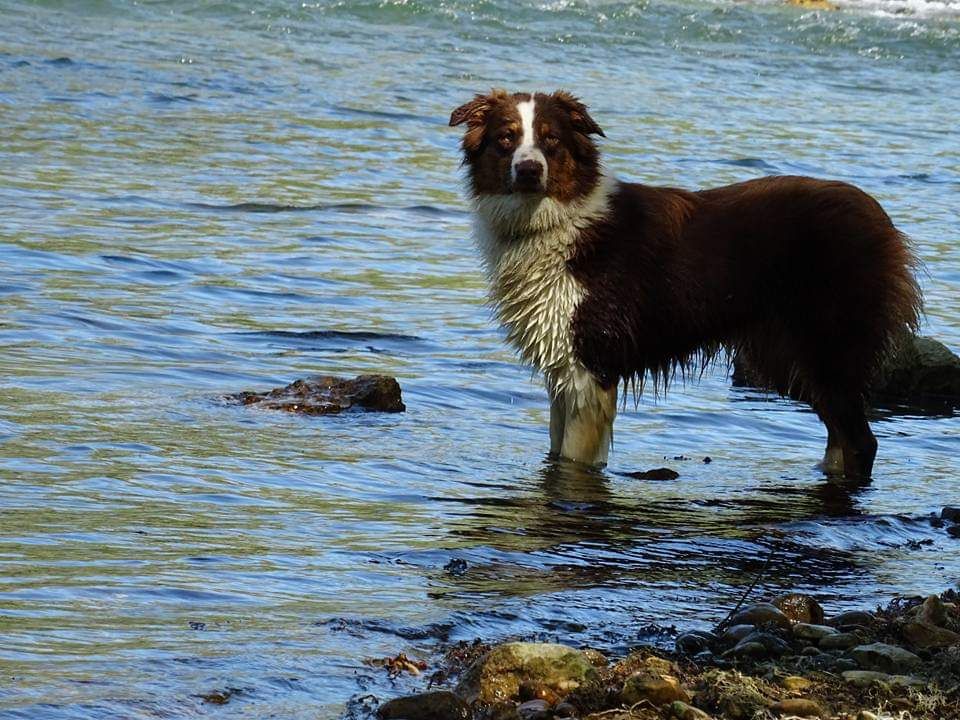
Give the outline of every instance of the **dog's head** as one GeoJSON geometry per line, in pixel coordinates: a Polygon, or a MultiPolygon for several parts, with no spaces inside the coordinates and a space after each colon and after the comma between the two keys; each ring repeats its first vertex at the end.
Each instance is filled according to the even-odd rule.
{"type": "Polygon", "coordinates": [[[585,105],[569,93],[561,91],[550,94],[509,93],[496,89],[487,95],[480,95],[452,112],[450,126],[467,125],[462,144],[464,162],[468,168],[473,192],[476,196],[518,194],[550,197],[562,202],[568,202],[588,194],[596,183],[600,173],[598,149],[590,136],[605,134],[590,116],[585,105]]]}

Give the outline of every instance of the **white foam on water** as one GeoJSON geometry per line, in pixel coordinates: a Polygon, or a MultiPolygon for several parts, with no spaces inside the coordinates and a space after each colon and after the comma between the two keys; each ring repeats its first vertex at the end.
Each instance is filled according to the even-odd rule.
{"type": "Polygon", "coordinates": [[[878,16],[932,18],[938,17],[955,18],[960,18],[960,3],[956,0],[832,0],[841,9],[865,11],[878,16]]]}

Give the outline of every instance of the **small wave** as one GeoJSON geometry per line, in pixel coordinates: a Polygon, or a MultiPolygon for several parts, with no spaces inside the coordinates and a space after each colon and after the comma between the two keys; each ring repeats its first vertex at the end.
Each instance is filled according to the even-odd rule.
{"type": "Polygon", "coordinates": [[[867,12],[880,16],[905,16],[923,18],[950,17],[960,17],[960,3],[955,0],[832,0],[841,9],[847,9],[867,12]]]}
{"type": "Polygon", "coordinates": [[[327,339],[358,341],[383,340],[402,341],[420,341],[424,340],[418,336],[394,333],[382,333],[370,331],[353,331],[324,330],[320,331],[267,331],[238,333],[242,335],[252,337],[289,338],[306,340],[327,339]]]}

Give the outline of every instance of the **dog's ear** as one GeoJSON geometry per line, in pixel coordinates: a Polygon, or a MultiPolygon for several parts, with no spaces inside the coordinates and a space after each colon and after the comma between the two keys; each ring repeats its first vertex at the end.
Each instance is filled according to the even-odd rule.
{"type": "Polygon", "coordinates": [[[568,113],[572,126],[576,131],[585,135],[596,134],[605,137],[604,132],[592,118],[589,114],[585,105],[577,98],[568,92],[559,90],[554,93],[552,97],[556,104],[568,113]]]}
{"type": "Polygon", "coordinates": [[[456,126],[466,122],[470,128],[485,124],[487,113],[488,113],[492,104],[493,99],[492,95],[483,95],[477,94],[472,100],[455,109],[450,116],[449,125],[456,126]]]}
{"type": "Polygon", "coordinates": [[[462,142],[463,151],[469,155],[478,151],[481,147],[486,129],[487,118],[494,105],[505,96],[504,91],[494,90],[488,95],[477,94],[472,100],[459,107],[452,112],[449,122],[450,127],[466,123],[468,127],[462,142]]]}

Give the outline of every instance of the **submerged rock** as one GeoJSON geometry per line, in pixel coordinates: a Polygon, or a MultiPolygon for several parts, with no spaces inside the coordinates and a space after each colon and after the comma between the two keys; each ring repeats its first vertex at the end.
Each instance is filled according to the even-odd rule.
{"type": "Polygon", "coordinates": [[[491,704],[505,700],[518,699],[522,687],[537,696],[552,695],[562,696],[582,686],[594,683],[598,680],[598,671],[583,653],[573,648],[561,644],[512,642],[495,647],[468,669],[457,688],[457,693],[471,703],[491,704]]]}
{"type": "MultiPolygon", "coordinates": [[[[873,395],[904,400],[945,399],[960,401],[960,358],[945,345],[935,339],[911,334],[901,341],[899,346],[882,367],[873,385],[873,395]]],[[[741,356],[734,357],[732,380],[734,386],[768,387],[741,356]]]]}
{"type": "Polygon", "coordinates": [[[884,366],[875,388],[876,394],[900,398],[912,398],[935,396],[960,399],[960,358],[942,343],[932,338],[911,335],[900,347],[884,366]]]}
{"type": "Polygon", "coordinates": [[[679,478],[679,473],[669,468],[662,467],[644,471],[640,471],[624,473],[625,476],[642,480],[673,480],[679,478]]]}
{"type": "Polygon", "coordinates": [[[377,716],[382,720],[402,719],[407,720],[467,720],[472,716],[465,702],[450,691],[436,691],[398,698],[388,701],[377,710],[377,716]]]}
{"type": "Polygon", "coordinates": [[[330,376],[313,376],[298,380],[286,386],[262,393],[244,392],[227,396],[227,400],[247,405],[255,405],[262,408],[311,415],[334,414],[356,408],[369,411],[392,412],[403,412],[406,408],[402,401],[400,387],[395,378],[383,375],[361,375],[352,379],[330,376]]]}

